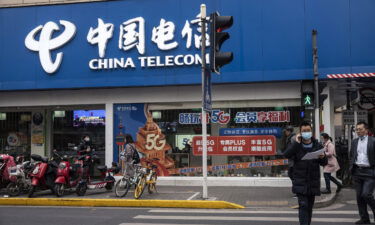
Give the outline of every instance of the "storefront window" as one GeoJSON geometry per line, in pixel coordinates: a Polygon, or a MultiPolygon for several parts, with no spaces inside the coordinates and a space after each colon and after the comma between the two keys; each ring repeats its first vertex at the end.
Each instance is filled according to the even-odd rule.
{"type": "Polygon", "coordinates": [[[31,124],[31,112],[0,112],[0,153],[4,154],[4,153],[12,155],[19,155],[23,154],[27,158],[29,158],[31,150],[31,140],[30,136],[31,124]]]}
{"type": "Polygon", "coordinates": [[[103,164],[105,163],[105,110],[101,109],[89,110],[82,110],[78,109],[76,110],[54,111],[53,114],[53,148],[59,151],[70,155],[75,154],[74,147],[79,145],[84,135],[88,135],[97,155],[100,157],[100,163],[103,164]]]}
{"type": "MultiPolygon", "coordinates": [[[[297,131],[301,118],[300,107],[284,107],[282,108],[226,108],[216,109],[211,112],[207,129],[209,136],[257,136],[268,135],[275,136],[276,146],[275,153],[271,155],[238,155],[234,154],[214,156],[208,156],[209,176],[266,176],[270,177],[287,176],[287,162],[281,154],[285,149],[285,141],[284,128],[291,125],[297,131]]],[[[197,176],[201,175],[202,157],[193,153],[192,140],[194,136],[201,136],[200,109],[180,109],[178,110],[153,110],[152,113],[154,122],[158,124],[163,134],[165,134],[167,143],[172,147],[167,153],[167,156],[173,159],[175,164],[175,171],[169,175],[182,176],[197,176]]]]}

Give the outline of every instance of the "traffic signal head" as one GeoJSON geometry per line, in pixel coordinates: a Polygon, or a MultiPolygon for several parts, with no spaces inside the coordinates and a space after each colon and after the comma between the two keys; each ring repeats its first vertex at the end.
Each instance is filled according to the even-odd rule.
{"type": "Polygon", "coordinates": [[[220,68],[225,65],[229,63],[233,60],[233,52],[220,52],[221,46],[226,40],[230,38],[230,34],[226,32],[222,32],[223,30],[231,27],[233,23],[233,16],[221,16],[216,12],[211,14],[210,18],[211,22],[210,37],[211,44],[210,59],[210,67],[212,72],[219,74],[220,72],[220,68]]]}
{"type": "Polygon", "coordinates": [[[314,94],[312,93],[308,93],[304,92],[303,94],[302,92],[302,106],[313,107],[314,105],[314,94]]]}
{"type": "Polygon", "coordinates": [[[303,80],[301,84],[301,106],[307,108],[305,109],[310,109],[314,108],[314,84],[313,80],[303,80]]]}

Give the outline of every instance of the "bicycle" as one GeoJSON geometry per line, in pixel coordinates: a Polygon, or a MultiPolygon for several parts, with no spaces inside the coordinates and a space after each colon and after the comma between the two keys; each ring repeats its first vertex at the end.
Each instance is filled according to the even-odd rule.
{"type": "Polygon", "coordinates": [[[156,158],[152,159],[149,159],[145,160],[146,164],[146,168],[142,168],[147,170],[146,171],[142,171],[142,175],[138,181],[134,194],[135,199],[139,199],[143,193],[145,189],[146,185],[148,188],[148,192],[151,194],[155,192],[156,190],[156,185],[157,175],[156,170],[157,166],[153,162],[160,160],[156,158]]]}
{"type": "Polygon", "coordinates": [[[156,189],[157,173],[156,171],[157,167],[158,166],[153,163],[157,161],[160,159],[154,158],[154,159],[148,160],[146,161],[147,165],[147,180],[148,190],[149,194],[151,194],[158,191],[156,189]]]}
{"type": "Polygon", "coordinates": [[[140,179],[146,171],[146,168],[142,168],[141,165],[137,164],[132,165],[133,166],[135,171],[133,176],[131,177],[130,178],[127,174],[127,169],[129,168],[126,168],[123,174],[123,177],[116,182],[115,185],[115,195],[118,197],[125,197],[129,190],[132,185],[137,185],[140,179]]]}

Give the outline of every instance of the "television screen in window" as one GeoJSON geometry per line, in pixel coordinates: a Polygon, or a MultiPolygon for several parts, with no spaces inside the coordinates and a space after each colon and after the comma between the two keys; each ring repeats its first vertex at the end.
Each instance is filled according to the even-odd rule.
{"type": "Polygon", "coordinates": [[[95,126],[104,126],[105,124],[105,110],[74,110],[73,113],[74,122],[73,120],[73,126],[77,127],[90,125],[95,126]]]}
{"type": "MultiPolygon", "coordinates": [[[[189,146],[191,147],[192,145],[192,141],[194,136],[200,136],[202,135],[190,134],[184,134],[180,135],[175,135],[175,146],[181,150],[189,146]]],[[[207,136],[210,136],[208,133],[207,136]]]]}

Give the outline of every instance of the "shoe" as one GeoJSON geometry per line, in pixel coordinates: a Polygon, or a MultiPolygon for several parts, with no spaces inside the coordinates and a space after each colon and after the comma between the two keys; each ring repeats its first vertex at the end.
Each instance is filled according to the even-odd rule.
{"type": "Polygon", "coordinates": [[[321,191],[321,194],[330,194],[332,192],[329,190],[325,190],[321,191]]]}
{"type": "Polygon", "coordinates": [[[341,185],[337,186],[336,194],[337,193],[339,193],[341,191],[342,187],[342,185],[341,185]]]}
{"type": "Polygon", "coordinates": [[[355,224],[371,224],[370,221],[371,220],[363,220],[361,219],[357,221],[356,220],[355,224]]]}

